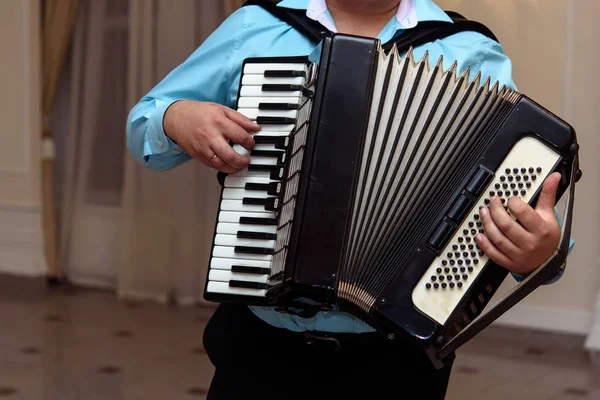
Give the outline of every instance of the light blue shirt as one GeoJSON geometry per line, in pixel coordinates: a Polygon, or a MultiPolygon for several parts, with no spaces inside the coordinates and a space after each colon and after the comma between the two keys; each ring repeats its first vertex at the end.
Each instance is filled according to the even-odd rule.
{"type": "MultiPolygon", "coordinates": [[[[170,73],[133,107],[127,121],[127,145],[130,153],[137,162],[151,170],[162,171],[170,169],[190,160],[191,157],[165,135],[162,122],[165,111],[174,102],[181,99],[215,102],[233,108],[236,103],[243,59],[250,57],[288,56],[309,55],[316,45],[285,23],[275,18],[268,12],[257,6],[246,6],[233,13],[189,58],[170,73]]],[[[428,50],[430,63],[434,63],[443,55],[445,70],[456,60],[460,74],[470,65],[472,78],[478,70],[484,76],[514,89],[511,60],[503,53],[501,45],[480,34],[473,32],[463,32],[414,49],[415,58],[420,59],[428,50]]],[[[307,319],[280,313],[266,307],[250,307],[256,315],[274,326],[296,331],[313,330],[332,332],[373,332],[372,328],[353,316],[337,312],[321,312],[313,318],[307,319]]],[[[432,0],[414,0],[414,10],[412,14],[419,21],[452,21],[432,0]]],[[[384,44],[405,28],[394,16],[377,36],[384,44]]],[[[278,6],[306,10],[310,0],[283,0],[278,6]]]]}

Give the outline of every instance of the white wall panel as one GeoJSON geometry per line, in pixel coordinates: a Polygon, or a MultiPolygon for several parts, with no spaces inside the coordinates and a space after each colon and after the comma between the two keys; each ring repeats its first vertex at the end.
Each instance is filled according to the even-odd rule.
{"type": "Polygon", "coordinates": [[[39,206],[39,158],[40,114],[39,110],[40,98],[39,57],[39,5],[35,0],[0,1],[0,52],[2,59],[0,66],[0,84],[3,94],[0,99],[0,205],[34,207],[39,206]]]}
{"type": "Polygon", "coordinates": [[[40,216],[40,131],[41,127],[40,110],[39,25],[40,15],[39,2],[34,0],[6,0],[0,2],[0,87],[2,91],[0,98],[0,272],[31,276],[45,273],[40,216]]]}

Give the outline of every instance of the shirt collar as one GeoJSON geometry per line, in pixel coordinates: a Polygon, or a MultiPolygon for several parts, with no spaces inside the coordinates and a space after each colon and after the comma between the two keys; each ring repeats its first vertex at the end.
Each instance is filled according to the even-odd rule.
{"type": "MultiPolygon", "coordinates": [[[[383,30],[382,34],[385,32],[394,34],[397,30],[414,28],[420,21],[451,21],[451,18],[431,0],[401,0],[400,5],[395,17],[390,22],[383,30]]],[[[336,32],[335,27],[327,9],[326,0],[284,0],[278,3],[278,6],[295,9],[306,9],[308,17],[319,22],[331,31],[336,32]]]]}

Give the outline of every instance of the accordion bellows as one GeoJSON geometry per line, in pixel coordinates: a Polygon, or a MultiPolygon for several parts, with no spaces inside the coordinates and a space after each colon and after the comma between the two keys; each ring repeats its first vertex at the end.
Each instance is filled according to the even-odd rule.
{"type": "MultiPolygon", "coordinates": [[[[386,288],[386,284],[404,264],[416,242],[431,223],[436,211],[448,199],[442,194],[451,192],[451,179],[465,163],[461,160],[475,153],[471,149],[486,146],[492,138],[498,121],[503,120],[521,94],[505,87],[499,89],[497,81],[490,89],[490,77],[481,86],[479,73],[469,82],[470,69],[456,76],[456,62],[446,71],[442,70],[443,60],[441,56],[434,68],[430,67],[427,51],[421,60],[416,63],[411,50],[403,60],[393,48],[390,56],[380,52],[370,112],[369,122],[364,141],[354,205],[351,216],[349,242],[340,273],[339,296],[356,303],[368,311],[386,288]]],[[[466,290],[466,286],[454,290],[466,290]]]]}

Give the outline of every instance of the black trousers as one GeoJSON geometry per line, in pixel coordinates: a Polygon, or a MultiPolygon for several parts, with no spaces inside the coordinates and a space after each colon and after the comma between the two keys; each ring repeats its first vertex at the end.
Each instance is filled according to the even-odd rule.
{"type": "Polygon", "coordinates": [[[221,304],[205,328],[203,341],[205,349],[215,368],[215,372],[207,398],[211,400],[240,399],[386,399],[433,400],[444,399],[451,370],[451,364],[439,371],[434,368],[424,353],[408,345],[394,344],[377,333],[355,334],[336,334],[324,339],[317,335],[295,332],[273,327],[256,317],[248,307],[241,305],[221,304]]]}

